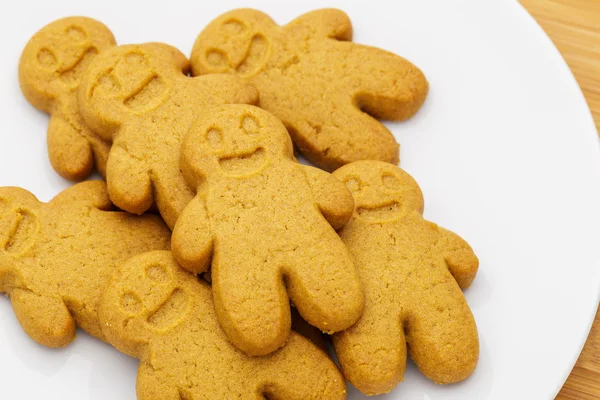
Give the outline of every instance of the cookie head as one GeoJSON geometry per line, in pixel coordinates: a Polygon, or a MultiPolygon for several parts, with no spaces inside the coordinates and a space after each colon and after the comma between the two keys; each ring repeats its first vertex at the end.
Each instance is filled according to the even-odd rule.
{"type": "Polygon", "coordinates": [[[269,58],[271,43],[270,38],[272,30],[277,26],[269,16],[257,10],[249,9],[237,9],[222,15],[211,22],[201,33],[197,39],[192,54],[192,67],[195,75],[211,73],[227,73],[238,74],[242,76],[251,76],[259,72],[269,58]]]}
{"type": "Polygon", "coordinates": [[[408,213],[416,211],[422,214],[423,208],[423,197],[419,186],[411,176],[393,164],[377,161],[359,161],[347,165],[337,170],[332,174],[345,183],[352,193],[355,201],[355,217],[366,222],[381,223],[396,221],[408,213]]]}
{"type": "Polygon", "coordinates": [[[238,178],[245,178],[259,173],[276,160],[291,159],[293,155],[293,150],[290,138],[283,124],[271,114],[259,108],[248,105],[225,105],[206,110],[199,118],[186,137],[182,149],[182,168],[188,182],[193,185],[202,181],[208,174],[238,178]]]}
{"type": "Polygon", "coordinates": [[[133,348],[138,350],[140,346],[144,346],[153,337],[166,335],[181,324],[191,309],[191,298],[187,288],[180,284],[178,267],[169,251],[154,251],[135,256],[125,263],[115,275],[103,295],[101,311],[101,317],[106,327],[105,333],[110,340],[117,344],[122,342],[124,348],[133,348]]]}
{"type": "Polygon", "coordinates": [[[143,115],[161,106],[167,100],[174,81],[179,75],[183,76],[181,70],[187,68],[181,60],[186,58],[179,51],[167,45],[154,43],[139,45],[126,45],[112,48],[98,56],[86,73],[79,90],[79,102],[83,116],[90,127],[109,140],[125,118],[134,115],[143,115]]]}
{"type": "Polygon", "coordinates": [[[70,17],[55,21],[44,27],[33,36],[27,44],[22,54],[19,67],[20,82],[27,97],[36,107],[45,108],[43,103],[48,103],[63,93],[75,90],[78,86],[84,72],[96,55],[105,49],[115,45],[115,40],[109,29],[101,23],[93,19],[82,17],[70,17]]]}
{"type": "Polygon", "coordinates": [[[32,194],[22,189],[8,187],[4,187],[0,189],[0,259],[5,256],[12,257],[19,257],[25,255],[33,246],[36,240],[40,227],[39,220],[37,214],[38,202],[32,194]]]}

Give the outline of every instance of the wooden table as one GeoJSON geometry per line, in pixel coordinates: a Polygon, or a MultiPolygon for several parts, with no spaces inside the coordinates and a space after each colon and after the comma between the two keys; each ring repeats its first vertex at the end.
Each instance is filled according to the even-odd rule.
{"type": "MultiPolygon", "coordinates": [[[[521,2],[536,19],[551,38],[571,68],[581,87],[594,116],[598,130],[600,131],[600,0],[521,0],[521,2]]],[[[569,378],[559,394],[556,400],[600,400],[600,310],[599,308],[592,330],[581,355],[569,378]]]]}

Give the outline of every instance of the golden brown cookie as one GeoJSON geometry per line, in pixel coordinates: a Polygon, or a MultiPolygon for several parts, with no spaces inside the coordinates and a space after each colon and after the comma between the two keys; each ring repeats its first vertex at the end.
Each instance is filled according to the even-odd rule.
{"type": "Polygon", "coordinates": [[[134,257],[120,268],[103,294],[100,312],[101,323],[108,341],[121,351],[141,360],[137,380],[137,395],[139,400],[222,399],[249,399],[321,400],[345,398],[345,382],[340,372],[327,355],[299,334],[291,333],[285,346],[268,356],[249,357],[231,345],[217,320],[210,285],[178,267],[169,251],[155,251],[134,257]]]}
{"type": "MultiPolygon", "coordinates": [[[[177,62],[173,54],[176,50],[153,44],[119,46],[104,52],[96,58],[92,67],[87,70],[79,90],[80,110],[87,124],[105,139],[113,141],[107,165],[108,190],[112,201],[119,207],[131,213],[140,214],[149,209],[155,200],[161,214],[169,226],[173,226],[180,212],[193,196],[180,173],[179,166],[180,145],[183,137],[198,113],[207,106],[228,103],[257,103],[258,94],[254,87],[233,76],[227,75],[214,75],[191,78],[182,73],[181,64],[177,62]]],[[[180,59],[186,58],[180,54],[180,59]]]]}
{"type": "Polygon", "coordinates": [[[9,296],[18,320],[27,334],[38,343],[52,347],[62,347],[72,341],[75,335],[75,327],[79,326],[92,335],[103,340],[97,313],[102,288],[114,272],[118,263],[142,252],[169,248],[170,231],[157,216],[132,216],[122,212],[113,211],[103,181],[87,181],[66,189],[48,203],[40,203],[34,195],[23,189],[11,187],[0,188],[0,290],[9,296]]]}
{"type": "Polygon", "coordinates": [[[366,302],[363,315],[354,326],[333,336],[336,353],[346,378],[362,392],[370,395],[388,392],[403,379],[407,351],[422,373],[437,383],[450,383],[460,381],[471,375],[478,361],[479,347],[476,325],[461,289],[467,288],[475,277],[478,267],[478,260],[470,246],[457,235],[422,218],[423,198],[419,187],[410,175],[393,165],[376,161],[360,161],[342,167],[333,174],[352,190],[355,201],[354,216],[340,232],[340,236],[351,252],[365,289],[366,302]]]}
{"type": "Polygon", "coordinates": [[[242,77],[256,86],[260,93],[260,107],[276,115],[286,126],[296,146],[307,159],[323,169],[333,170],[349,162],[365,159],[373,159],[397,163],[399,158],[399,147],[391,133],[378,119],[403,120],[412,116],[422,106],[428,91],[428,84],[422,72],[408,61],[394,54],[372,47],[352,43],[352,25],[344,11],[333,9],[321,9],[306,13],[284,26],[278,26],[267,14],[251,9],[238,9],[226,13],[213,20],[200,34],[193,49],[191,60],[193,74],[198,75],[209,73],[230,73],[242,77]]]}
{"type": "Polygon", "coordinates": [[[27,44],[21,56],[19,67],[19,78],[23,94],[33,106],[51,115],[47,133],[47,142],[49,158],[53,167],[61,176],[71,180],[81,180],[89,176],[94,167],[104,176],[110,144],[100,138],[86,126],[79,113],[76,93],[83,73],[98,53],[116,44],[113,35],[108,28],[96,20],[84,17],[68,17],[53,22],[43,28],[34,35],[27,44]]]}
{"type": "Polygon", "coordinates": [[[323,331],[334,332],[348,328],[358,319],[363,307],[363,293],[356,271],[347,250],[333,229],[343,227],[353,211],[352,195],[342,184],[326,172],[293,161],[292,144],[283,124],[270,113],[256,107],[245,105],[224,105],[210,110],[200,116],[184,140],[182,147],[181,169],[189,185],[197,190],[197,195],[184,210],[174,229],[172,247],[175,257],[184,268],[195,273],[203,272],[212,264],[212,281],[217,314],[225,332],[236,346],[251,356],[268,354],[284,344],[290,330],[290,313],[289,296],[304,319],[323,331]]]}

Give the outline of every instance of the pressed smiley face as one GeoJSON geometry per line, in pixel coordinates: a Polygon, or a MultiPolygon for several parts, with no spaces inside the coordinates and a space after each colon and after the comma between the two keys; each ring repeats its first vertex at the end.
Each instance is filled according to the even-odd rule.
{"type": "Polygon", "coordinates": [[[422,212],[423,206],[423,198],[419,187],[412,177],[394,165],[377,161],[360,161],[345,166],[334,172],[335,176],[343,181],[352,193],[355,200],[355,217],[363,220],[378,223],[396,220],[400,218],[408,212],[415,211],[422,212]]]}
{"type": "Polygon", "coordinates": [[[256,74],[265,64],[270,54],[270,42],[268,32],[270,27],[275,27],[275,23],[265,14],[255,10],[237,10],[226,14],[213,21],[200,35],[196,42],[192,56],[195,72],[199,74],[208,73],[230,73],[239,74],[246,77],[256,74]]]}
{"type": "Polygon", "coordinates": [[[118,307],[123,328],[135,331],[148,332],[167,333],[182,322],[190,308],[190,298],[186,289],[177,284],[176,271],[177,266],[172,259],[169,252],[152,252],[135,257],[127,262],[121,270],[122,274],[109,291],[117,297],[114,304],[118,307]]]}
{"type": "Polygon", "coordinates": [[[36,240],[40,227],[35,207],[31,207],[25,202],[21,203],[18,199],[12,196],[9,188],[2,188],[0,191],[0,255],[6,255],[12,257],[17,257],[22,255],[32,248],[36,240]]]}
{"type": "Polygon", "coordinates": [[[22,75],[26,75],[28,83],[42,86],[47,85],[46,90],[55,96],[66,90],[73,90],[79,85],[81,77],[93,59],[99,52],[108,47],[114,46],[115,42],[113,35],[104,25],[92,19],[80,17],[74,17],[58,20],[48,25],[38,32],[29,42],[24,50],[21,63],[22,75]]]}
{"type": "MultiPolygon", "coordinates": [[[[90,95],[98,101],[102,101],[106,104],[114,104],[124,110],[128,110],[134,113],[143,113],[155,108],[163,103],[167,96],[165,80],[161,73],[156,67],[155,55],[146,51],[142,46],[123,46],[98,59],[98,64],[103,66],[102,72],[98,73],[91,89],[90,95]]],[[[100,72],[95,68],[96,72],[100,72]]]]}
{"type": "Polygon", "coordinates": [[[260,173],[268,165],[270,160],[287,157],[291,158],[292,150],[291,141],[282,123],[269,113],[254,106],[242,105],[227,105],[215,108],[199,118],[198,122],[192,129],[185,142],[183,156],[185,160],[191,163],[194,168],[203,171],[214,170],[231,177],[241,178],[260,173]]]}
{"type": "Polygon", "coordinates": [[[155,110],[168,100],[175,80],[178,76],[185,77],[180,70],[187,68],[187,64],[181,62],[186,58],[174,48],[163,44],[149,43],[140,45],[125,45],[111,48],[98,55],[85,74],[78,92],[79,106],[86,119],[86,123],[99,135],[106,140],[111,140],[113,135],[128,117],[144,115],[155,110]]]}

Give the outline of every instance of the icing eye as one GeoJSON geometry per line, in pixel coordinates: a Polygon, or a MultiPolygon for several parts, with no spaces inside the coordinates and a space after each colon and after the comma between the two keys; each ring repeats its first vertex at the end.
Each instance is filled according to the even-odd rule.
{"type": "Polygon", "coordinates": [[[247,29],[244,23],[238,20],[234,19],[232,19],[225,21],[222,25],[222,27],[223,31],[231,35],[238,35],[242,33],[247,29]]]}
{"type": "Polygon", "coordinates": [[[40,64],[44,66],[49,67],[53,66],[57,64],[57,59],[55,55],[50,49],[46,48],[42,48],[38,53],[37,55],[37,59],[40,64]]]}
{"type": "Polygon", "coordinates": [[[149,279],[155,282],[160,283],[164,283],[169,281],[169,276],[167,272],[163,266],[159,265],[150,265],[146,270],[146,274],[149,279]]]}
{"type": "Polygon", "coordinates": [[[363,185],[362,183],[358,178],[354,177],[349,177],[345,182],[345,183],[349,190],[355,193],[360,191],[362,189],[363,185]]]}
{"type": "Polygon", "coordinates": [[[80,42],[84,41],[87,37],[87,33],[80,27],[76,26],[71,26],[66,29],[66,33],[72,41],[76,42],[80,42]]]}
{"type": "Polygon", "coordinates": [[[244,131],[248,134],[254,134],[258,133],[259,127],[258,121],[252,116],[248,115],[247,115],[242,118],[241,122],[241,126],[244,131]]]}
{"type": "Polygon", "coordinates": [[[127,292],[122,296],[121,301],[121,308],[129,314],[138,315],[142,312],[142,304],[141,300],[138,295],[132,292],[127,292]]]}
{"type": "Polygon", "coordinates": [[[391,174],[385,172],[382,176],[382,184],[388,189],[396,192],[401,190],[402,188],[402,184],[400,180],[395,176],[391,174]]]}
{"type": "Polygon", "coordinates": [[[214,49],[210,50],[206,53],[206,59],[209,65],[213,66],[214,67],[223,67],[227,65],[228,64],[227,59],[225,55],[222,51],[214,49]]]}

